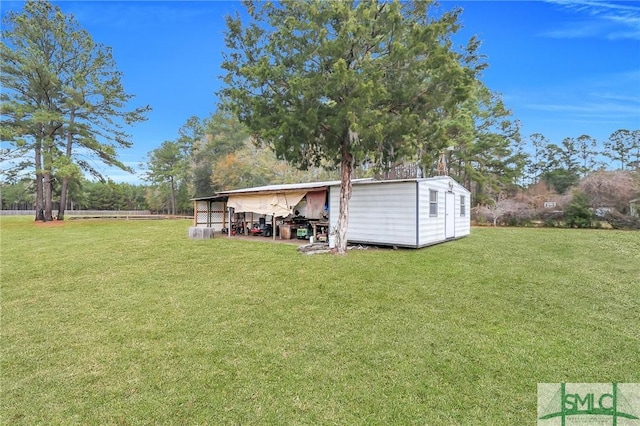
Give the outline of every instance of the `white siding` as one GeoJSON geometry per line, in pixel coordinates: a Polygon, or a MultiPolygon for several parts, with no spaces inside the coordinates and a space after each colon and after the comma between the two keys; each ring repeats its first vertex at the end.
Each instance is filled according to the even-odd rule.
{"type": "Polygon", "coordinates": [[[417,232],[419,237],[419,242],[418,246],[423,246],[437,243],[445,240],[445,192],[448,191],[448,182],[444,180],[419,181],[419,219],[417,232]],[[430,190],[436,190],[438,193],[438,202],[437,217],[430,217],[430,190]]]}
{"type": "Polygon", "coordinates": [[[470,193],[463,187],[459,186],[453,189],[456,194],[456,238],[470,235],[470,229],[471,231],[470,222],[471,214],[470,207],[471,199],[470,193]],[[460,196],[464,194],[465,200],[465,212],[464,216],[460,216],[460,196]]]}
{"type": "MultiPolygon", "coordinates": [[[[352,186],[352,195],[349,205],[349,220],[347,232],[347,241],[356,243],[407,246],[416,247],[416,182],[385,182],[370,184],[357,184],[352,186]]],[[[339,209],[339,186],[331,186],[330,191],[330,227],[336,227],[339,209]]]]}
{"type": "MultiPolygon", "coordinates": [[[[447,176],[409,181],[394,181],[354,184],[350,201],[349,222],[347,232],[348,242],[413,247],[422,247],[446,241],[445,230],[446,192],[454,192],[454,209],[455,229],[454,238],[466,237],[470,232],[470,192],[447,176]],[[437,216],[430,217],[430,189],[438,192],[437,216]],[[465,195],[465,216],[460,216],[460,195],[465,195]]],[[[336,227],[339,209],[339,186],[330,186],[329,209],[330,227],[336,227]]]]}
{"type": "Polygon", "coordinates": [[[454,205],[455,229],[454,238],[458,238],[469,235],[470,231],[470,192],[447,176],[440,178],[432,178],[419,181],[419,227],[417,231],[419,236],[419,245],[420,247],[445,241],[445,194],[450,191],[454,193],[454,205]],[[438,213],[437,217],[430,217],[429,210],[429,190],[438,190],[438,213]],[[460,216],[460,195],[465,195],[465,216],[460,216]],[[453,184],[450,188],[450,182],[453,184]]]}

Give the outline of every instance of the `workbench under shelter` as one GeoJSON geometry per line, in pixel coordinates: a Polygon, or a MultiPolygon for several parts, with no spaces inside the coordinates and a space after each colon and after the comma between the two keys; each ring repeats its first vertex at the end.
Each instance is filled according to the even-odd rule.
{"type": "Polygon", "coordinates": [[[266,237],[285,239],[300,238],[326,240],[328,236],[328,190],[330,186],[335,185],[336,181],[324,182],[272,185],[219,192],[213,197],[205,197],[194,199],[194,227],[209,227],[229,235],[260,235],[266,237]]]}

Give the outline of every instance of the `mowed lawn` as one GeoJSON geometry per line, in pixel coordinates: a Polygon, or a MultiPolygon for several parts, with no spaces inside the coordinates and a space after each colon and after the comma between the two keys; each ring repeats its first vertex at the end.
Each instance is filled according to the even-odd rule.
{"type": "Polygon", "coordinates": [[[359,424],[500,425],[535,424],[538,382],[640,382],[640,233],[599,230],[473,228],[471,237],[419,250],[355,250],[344,256],[298,254],[295,246],[270,243],[262,236],[250,242],[223,238],[188,240],[189,221],[106,221],[78,220],[49,226],[35,225],[30,218],[1,218],[1,424],[212,424],[359,424]]]}

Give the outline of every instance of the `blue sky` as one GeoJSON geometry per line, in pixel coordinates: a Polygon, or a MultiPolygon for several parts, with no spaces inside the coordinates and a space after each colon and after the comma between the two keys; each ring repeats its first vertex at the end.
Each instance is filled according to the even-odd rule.
{"type": "MultiPolygon", "coordinates": [[[[566,138],[588,134],[601,142],[618,129],[640,129],[640,1],[555,1],[445,1],[440,4],[443,9],[462,7],[461,21],[463,28],[455,38],[463,45],[472,35],[477,35],[483,43],[479,52],[486,55],[489,66],[482,78],[490,89],[501,94],[505,102],[522,125],[522,135],[526,140],[531,133],[541,133],[556,144],[566,138]]],[[[119,69],[123,72],[126,92],[136,95],[133,105],[150,105],[153,109],[147,121],[131,128],[133,148],[121,151],[120,159],[139,170],[148,153],[166,140],[176,139],[178,130],[190,116],[207,117],[217,108],[215,92],[221,88],[221,53],[224,49],[224,16],[242,8],[239,2],[211,1],[81,1],[56,1],[64,13],[73,15],[95,40],[111,47],[119,69]]],[[[138,183],[141,177],[102,167],[102,171],[116,181],[138,183]]],[[[2,11],[20,9],[23,3],[2,1],[2,11]]]]}

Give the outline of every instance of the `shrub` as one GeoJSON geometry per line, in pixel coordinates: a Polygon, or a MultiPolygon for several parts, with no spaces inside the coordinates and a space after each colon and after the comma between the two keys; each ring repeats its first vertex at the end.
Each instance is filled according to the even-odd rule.
{"type": "Polygon", "coordinates": [[[564,217],[566,226],[572,228],[590,228],[593,220],[593,213],[590,208],[589,201],[585,195],[581,193],[575,193],[573,199],[565,209],[564,212],[564,217]]]}
{"type": "Polygon", "coordinates": [[[514,227],[522,227],[531,226],[531,219],[529,215],[523,214],[523,212],[517,212],[506,215],[503,221],[507,226],[514,227]]]}
{"type": "Polygon", "coordinates": [[[556,227],[560,226],[564,219],[562,211],[550,211],[544,212],[540,212],[539,216],[542,221],[542,225],[545,227],[556,227]]]}
{"type": "Polygon", "coordinates": [[[636,197],[640,188],[640,182],[633,172],[627,171],[606,171],[602,170],[591,174],[580,181],[578,188],[579,192],[585,194],[589,200],[592,207],[596,208],[611,207],[622,213],[628,213],[630,200],[636,197]]]}
{"type": "Polygon", "coordinates": [[[640,230],[640,218],[633,216],[623,214],[615,211],[612,211],[605,214],[605,220],[615,229],[631,229],[640,230]]]}
{"type": "Polygon", "coordinates": [[[476,225],[482,226],[487,225],[487,220],[485,215],[481,214],[477,211],[479,209],[472,209],[472,216],[474,219],[476,223],[476,225]]]}

